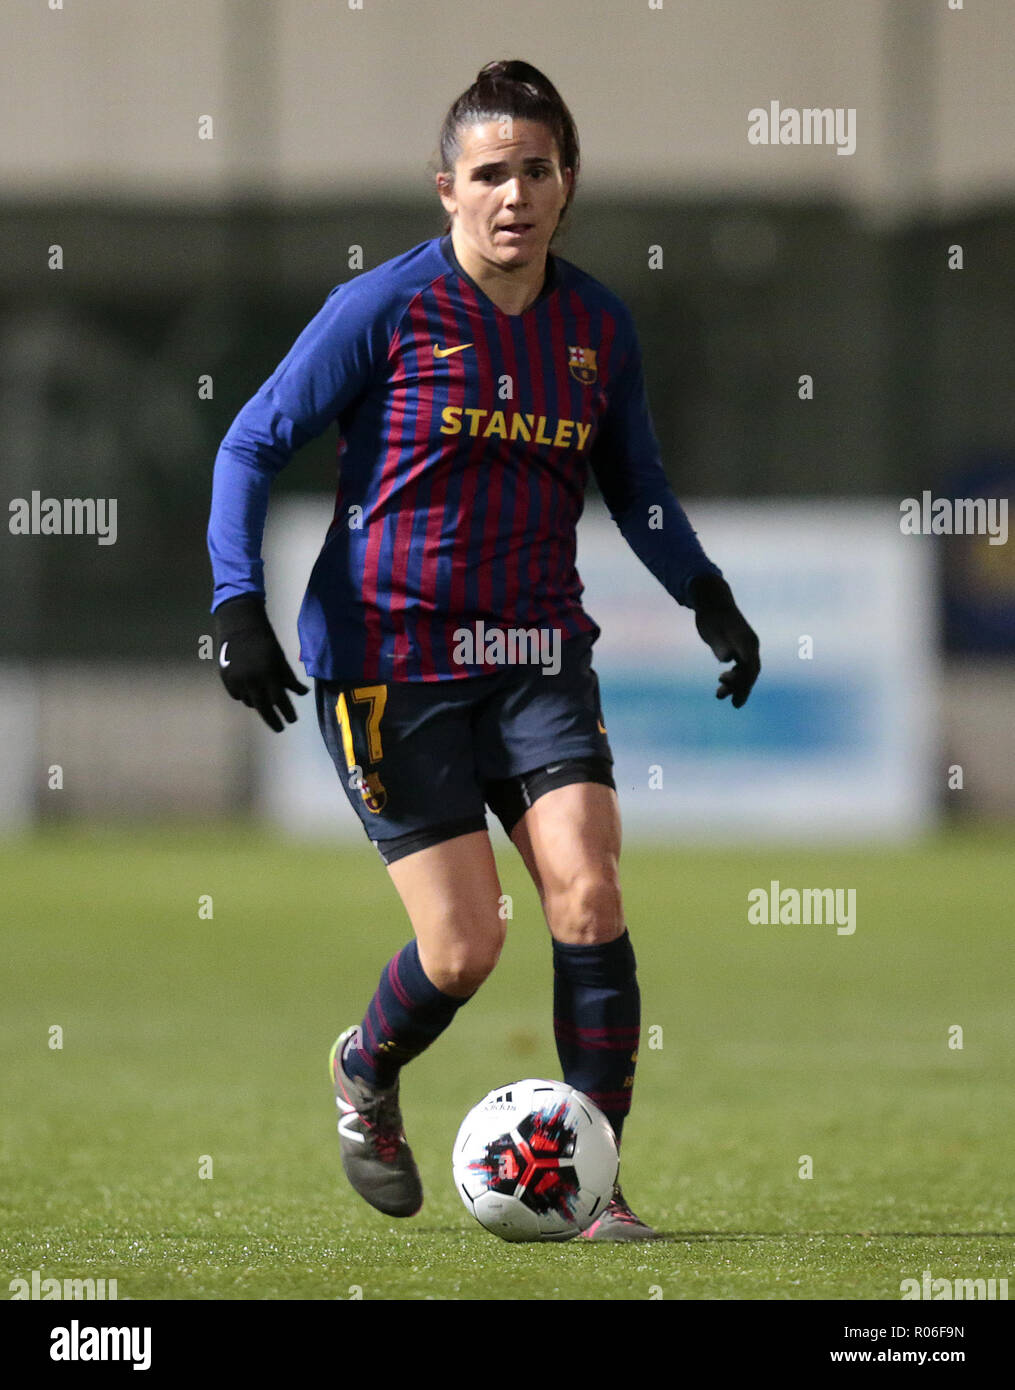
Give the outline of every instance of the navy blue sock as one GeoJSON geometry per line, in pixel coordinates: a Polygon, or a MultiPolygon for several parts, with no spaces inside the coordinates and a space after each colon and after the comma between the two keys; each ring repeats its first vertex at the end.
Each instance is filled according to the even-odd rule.
{"type": "Polygon", "coordinates": [[[348,1073],[382,1089],[393,1085],[401,1067],[424,1051],[446,1028],[466,999],[445,994],[429,980],[420,962],[415,938],[388,962],[356,1036],[344,1047],[343,1064],[348,1073]]]}
{"type": "Polygon", "coordinates": [[[554,980],[554,1031],[564,1082],[583,1092],[607,1115],[620,1143],[624,1121],[630,1109],[640,1031],[640,999],[634,951],[626,928],[621,937],[603,944],[584,945],[566,944],[553,940],[554,980]]]}

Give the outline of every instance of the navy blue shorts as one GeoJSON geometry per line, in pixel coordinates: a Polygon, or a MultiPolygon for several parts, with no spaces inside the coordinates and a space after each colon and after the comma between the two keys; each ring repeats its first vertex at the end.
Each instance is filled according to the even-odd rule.
{"type": "Polygon", "coordinates": [[[486,806],[497,815],[508,834],[536,797],[557,786],[590,781],[613,787],[612,757],[601,712],[598,678],[592,668],[592,645],[599,633],[588,633],[560,643],[560,670],[552,675],[537,664],[506,666],[494,673],[461,680],[378,684],[316,681],[316,705],[322,734],[347,796],[385,863],[451,838],[487,828],[486,806]]]}

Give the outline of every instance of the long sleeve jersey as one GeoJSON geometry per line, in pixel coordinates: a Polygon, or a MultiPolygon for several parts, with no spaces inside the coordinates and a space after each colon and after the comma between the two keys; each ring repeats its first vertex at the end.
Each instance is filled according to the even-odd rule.
{"type": "Polygon", "coordinates": [[[241,593],[264,593],[261,547],[270,485],[297,449],[337,422],[339,475],[334,515],[311,573],[299,617],[301,659],[310,678],[365,681],[444,680],[483,674],[490,668],[454,661],[455,633],[482,620],[485,628],[558,628],[563,639],[599,628],[581,606],[582,584],[576,569],[576,533],[590,470],[623,537],[678,603],[688,604],[688,582],[701,573],[722,573],[707,558],[664,474],[646,400],[640,351],[630,314],[619,298],[581,269],[551,254],[541,295],[522,315],[504,314],[462,269],[447,235],[426,242],[334,289],[272,375],[239,412],[221,443],[215,463],[208,540],[215,586],[212,608],[241,593]]]}

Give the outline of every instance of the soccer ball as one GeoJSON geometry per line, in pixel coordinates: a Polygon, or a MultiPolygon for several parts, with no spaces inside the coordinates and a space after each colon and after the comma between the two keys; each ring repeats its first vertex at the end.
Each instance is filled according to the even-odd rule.
{"type": "Polygon", "coordinates": [[[508,1241],[568,1240],[590,1226],[610,1200],[619,1165],[617,1142],[608,1119],[583,1093],[558,1081],[528,1079],[494,1089],[466,1115],[453,1148],[453,1178],[467,1208],[486,1229],[508,1241]]]}

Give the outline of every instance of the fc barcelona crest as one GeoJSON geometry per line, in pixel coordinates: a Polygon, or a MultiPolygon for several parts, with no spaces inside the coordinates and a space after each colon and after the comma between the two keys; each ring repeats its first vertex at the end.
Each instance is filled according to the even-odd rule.
{"type": "Polygon", "coordinates": [[[378,773],[372,772],[361,778],[359,789],[364,802],[368,810],[373,813],[379,813],[384,807],[387,801],[387,794],[382,782],[378,773]]]}
{"type": "Polygon", "coordinates": [[[597,378],[596,350],[587,347],[569,346],[569,369],[572,376],[582,384],[587,385],[594,383],[597,378]]]}

